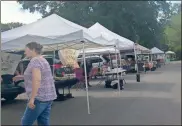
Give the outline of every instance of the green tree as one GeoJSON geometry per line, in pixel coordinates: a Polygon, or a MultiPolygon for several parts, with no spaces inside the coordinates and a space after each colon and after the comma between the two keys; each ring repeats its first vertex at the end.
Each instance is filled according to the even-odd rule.
{"type": "Polygon", "coordinates": [[[13,29],[14,28],[16,28],[22,26],[24,24],[17,22],[13,22],[9,23],[4,23],[6,24],[1,23],[1,32],[2,32],[13,29]]]}
{"type": "Polygon", "coordinates": [[[71,21],[81,25],[85,27],[89,27],[95,23],[98,22],[110,30],[116,33],[133,41],[136,41],[137,35],[140,38],[139,43],[147,47],[151,48],[154,46],[160,46],[160,42],[163,38],[163,29],[167,21],[170,17],[170,4],[165,1],[19,1],[23,9],[28,10],[32,12],[38,11],[45,17],[53,13],[55,13],[71,21]],[[160,17],[160,20],[157,19],[160,17]]]}
{"type": "Polygon", "coordinates": [[[173,16],[172,17],[169,24],[166,26],[165,31],[166,38],[166,42],[169,47],[169,49],[174,51],[178,53],[181,53],[181,11],[180,13],[173,16]]]}

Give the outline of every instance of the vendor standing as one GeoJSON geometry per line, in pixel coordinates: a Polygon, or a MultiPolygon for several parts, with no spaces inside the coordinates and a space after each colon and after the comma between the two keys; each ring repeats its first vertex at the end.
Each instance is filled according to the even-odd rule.
{"type": "MultiPolygon", "coordinates": [[[[91,87],[91,85],[89,83],[89,78],[90,80],[89,73],[90,73],[92,68],[92,64],[90,60],[88,59],[86,59],[86,66],[87,78],[88,86],[91,87]]],[[[84,77],[85,76],[84,63],[82,64],[83,72],[84,77]]],[[[85,85],[86,87],[86,84],[85,85]]]]}

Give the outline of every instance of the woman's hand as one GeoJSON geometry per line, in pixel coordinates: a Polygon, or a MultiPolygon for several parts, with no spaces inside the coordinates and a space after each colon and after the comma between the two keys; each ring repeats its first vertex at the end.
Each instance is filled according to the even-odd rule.
{"type": "Polygon", "coordinates": [[[30,109],[34,109],[35,108],[34,99],[30,99],[29,104],[28,102],[28,106],[30,109]]]}
{"type": "Polygon", "coordinates": [[[17,77],[15,77],[17,76],[13,77],[13,82],[16,82],[17,81],[17,77]]]}
{"type": "Polygon", "coordinates": [[[23,80],[24,78],[24,76],[23,75],[19,75],[14,77],[13,78],[13,82],[20,81],[18,80],[23,80]]]}

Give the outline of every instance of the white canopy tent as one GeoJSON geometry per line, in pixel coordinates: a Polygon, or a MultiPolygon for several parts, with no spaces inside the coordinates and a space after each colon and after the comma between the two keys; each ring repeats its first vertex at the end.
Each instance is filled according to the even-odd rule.
{"type": "Polygon", "coordinates": [[[67,35],[61,36],[54,39],[49,38],[40,36],[32,35],[25,35],[25,36],[14,39],[1,44],[1,50],[4,51],[4,50],[9,51],[14,51],[23,50],[26,44],[33,41],[39,42],[40,44],[44,45],[44,50],[49,50],[49,51],[57,49],[62,49],[68,47],[76,49],[81,49],[79,48],[83,45],[80,45],[80,41],[85,41],[85,48],[90,48],[99,47],[97,46],[101,44],[99,44],[92,39],[89,35],[85,34],[84,34],[82,30],[79,30],[79,31],[71,33],[67,35]],[[67,42],[69,43],[64,43],[67,42]],[[90,43],[91,42],[93,43],[90,43]]]}
{"type": "Polygon", "coordinates": [[[174,54],[176,53],[172,51],[169,51],[165,52],[165,54],[174,54]]]}
{"type": "Polygon", "coordinates": [[[165,55],[165,53],[156,47],[153,47],[151,50],[151,62],[153,59],[154,56],[156,59],[164,59],[165,55]]]}
{"type": "MultiPolygon", "coordinates": [[[[143,53],[150,54],[150,50],[138,44],[136,44],[132,41],[121,36],[109,30],[97,22],[98,23],[96,23],[88,29],[91,31],[98,32],[100,32],[102,36],[103,37],[108,40],[113,42],[109,42],[111,43],[117,43],[117,46],[119,50],[134,50],[135,60],[137,61],[137,54],[141,54],[143,53]]],[[[137,70],[138,72],[138,67],[139,66],[135,65],[137,70]]],[[[99,35],[98,37],[100,37],[99,35]]],[[[137,62],[135,63],[137,64],[137,62]]]]}
{"type": "MultiPolygon", "coordinates": [[[[103,46],[99,44],[94,42],[90,39],[86,37],[85,38],[83,34],[80,34],[83,36],[76,36],[77,38],[68,39],[69,35],[63,36],[57,39],[52,39],[44,37],[37,37],[44,41],[39,42],[44,46],[45,51],[46,50],[48,49],[51,50],[55,50],[62,49],[70,47],[74,49],[82,48],[83,46],[83,54],[84,64],[85,68],[84,69],[86,74],[86,66],[85,55],[85,51],[84,51],[87,46],[87,48],[100,47],[98,46],[102,47],[103,46]],[[65,41],[66,40],[68,41],[65,41]]],[[[18,50],[19,50],[23,50],[26,44],[30,42],[25,39],[32,39],[32,36],[28,35],[27,36],[21,37],[15,40],[14,42],[13,40],[5,43],[2,43],[2,50],[6,51],[6,49],[13,50],[17,50],[16,48],[17,48],[18,47],[18,50]],[[18,46],[18,44],[15,44],[15,43],[20,41],[21,39],[21,46],[18,46]],[[9,47],[10,46],[8,49],[7,45],[7,43],[9,47]]],[[[87,75],[85,75],[86,87],[87,96],[87,100],[88,114],[90,114],[89,97],[88,90],[87,75]]],[[[79,32],[83,32],[82,30],[79,32]]],[[[54,51],[54,55],[55,57],[55,53],[54,51]]],[[[74,36],[73,32],[72,35],[74,36]]],[[[77,32],[74,33],[77,34],[77,32]]]]}
{"type": "MultiPolygon", "coordinates": [[[[97,31],[89,30],[85,28],[67,20],[55,14],[53,14],[45,18],[41,19],[36,22],[16,28],[5,32],[2,32],[1,37],[2,35],[2,50],[6,51],[9,50],[23,50],[26,44],[32,41],[34,41],[38,42],[44,46],[44,50],[57,50],[67,48],[79,49],[83,46],[83,52],[84,64],[86,64],[85,59],[85,48],[92,48],[102,46],[105,44],[98,44],[98,40],[91,38],[95,36],[98,37],[101,35],[106,37],[107,39],[98,38],[105,43],[108,43],[108,39],[112,44],[113,42],[115,49],[115,53],[116,51],[117,53],[116,48],[118,48],[118,40],[123,43],[121,45],[133,45],[133,41],[128,44],[130,40],[120,37],[114,33],[111,33],[114,35],[109,35],[109,33],[103,32],[105,33],[101,34],[97,31]],[[128,41],[128,43],[125,42],[125,40],[128,41]]],[[[88,89],[87,76],[85,76],[86,85],[87,97],[88,113],[90,114],[89,100],[88,93],[88,89]]],[[[85,67],[85,74],[86,72],[86,65],[84,65],[85,67]]],[[[118,88],[120,92],[120,84],[118,88]]],[[[116,56],[116,61],[117,59],[117,54],[116,56]]],[[[54,54],[55,56],[55,51],[54,54]]]]}
{"type": "MultiPolygon", "coordinates": [[[[116,57],[116,62],[117,60],[117,54],[119,54],[119,58],[120,56],[121,57],[119,52],[118,47],[118,40],[115,39],[110,41],[107,40],[101,36],[100,35],[99,39],[95,38],[94,40],[90,35],[91,32],[84,32],[84,34],[80,34],[80,36],[84,36],[88,39],[85,41],[91,40],[96,43],[99,43],[100,45],[100,48],[102,44],[103,47],[102,48],[103,49],[105,48],[106,53],[107,52],[112,50],[112,52],[115,51],[116,57]],[[111,47],[110,48],[110,49],[107,48],[111,47]]],[[[70,37],[69,35],[65,35],[65,36],[58,37],[56,38],[59,43],[60,39],[62,41],[67,41],[69,40],[70,42],[70,37]]],[[[119,75],[118,66],[117,64],[117,69],[118,83],[119,95],[120,93],[120,83],[119,78],[120,80],[119,75]]],[[[83,47],[83,52],[82,52],[84,60],[85,63],[85,53],[86,53],[84,48],[83,47]]],[[[74,40],[80,40],[77,37],[79,36],[77,35],[74,40]]],[[[99,46],[96,45],[97,46],[93,48],[98,49],[99,46]]],[[[88,47],[88,51],[90,49],[89,47],[92,47],[90,46],[88,47]]],[[[85,77],[86,82],[87,84],[87,80],[85,77]]],[[[86,66],[84,65],[85,66],[85,70],[86,70],[86,66]]],[[[99,51],[101,51],[101,50],[100,50],[97,52],[99,53],[99,51]]],[[[120,63],[121,62],[121,58],[120,59],[120,63]]],[[[74,48],[78,49],[77,47],[74,48]]],[[[74,36],[73,34],[72,37],[74,36]]],[[[91,35],[93,35],[92,33],[91,35]]],[[[104,52],[103,50],[102,50],[103,52],[104,52]]],[[[58,47],[59,49],[59,46],[58,47]]],[[[89,108],[88,109],[89,111],[89,108]]]]}
{"type": "MultiPolygon", "coordinates": [[[[117,54],[119,54],[119,58],[120,56],[121,57],[120,53],[119,50],[119,44],[117,39],[115,39],[108,41],[104,38],[103,37],[102,35],[98,37],[94,39],[94,40],[98,42],[104,46],[106,46],[105,49],[105,51],[102,50],[96,51],[97,49],[96,47],[94,51],[93,50],[90,52],[95,53],[97,53],[95,52],[102,54],[100,53],[107,52],[109,53],[109,50],[111,53],[111,49],[113,51],[114,51],[116,57],[116,61],[118,60],[117,54]],[[104,52],[99,52],[99,51],[103,51],[104,52]],[[108,49],[109,47],[110,49],[110,50],[108,49]]],[[[118,84],[119,96],[120,94],[120,82],[119,73],[117,61],[116,63],[117,69],[118,84]]],[[[118,59],[120,60],[120,65],[121,63],[121,58],[118,59]]],[[[122,74],[121,75],[122,77],[122,74]]]]}
{"type": "MultiPolygon", "coordinates": [[[[39,20],[36,22],[26,25],[4,32],[1,34],[2,38],[2,50],[6,51],[8,50],[12,50],[14,51],[19,50],[23,50],[26,44],[32,41],[35,41],[40,43],[40,44],[44,45],[44,50],[57,50],[61,49],[68,48],[78,49],[83,48],[84,60],[84,64],[86,64],[85,60],[85,56],[84,49],[86,48],[90,48],[103,46],[97,43],[89,36],[90,32],[87,32],[87,29],[83,27],[73,23],[67,20],[62,18],[57,15],[53,14],[53,15],[47,17],[39,20]]],[[[85,76],[86,85],[87,97],[88,113],[90,114],[89,100],[88,93],[88,89],[87,76],[85,76]]],[[[86,65],[84,65],[85,67],[85,74],[86,72],[86,65]]],[[[55,51],[54,54],[55,56],[55,51]]]]}
{"type": "MultiPolygon", "coordinates": [[[[107,42],[104,43],[103,41],[102,44],[108,47],[113,48],[113,46],[115,50],[116,64],[117,68],[115,69],[117,70],[118,84],[119,96],[120,94],[120,81],[119,74],[118,63],[117,60],[118,62],[118,58],[117,54],[119,54],[120,59],[119,57],[120,65],[122,61],[121,62],[121,57],[119,49],[121,48],[125,48],[129,46],[129,45],[122,44],[121,45],[120,40],[116,39],[114,39],[110,40],[110,41],[106,43],[107,42]]],[[[102,35],[94,39],[95,40],[100,41],[98,40],[102,41],[100,40],[105,40],[105,37],[104,39],[102,35]]],[[[122,73],[121,76],[122,78],[122,73]]],[[[103,33],[105,33],[104,31],[103,33]]]]}
{"type": "Polygon", "coordinates": [[[143,54],[141,53],[146,54],[150,54],[151,52],[151,50],[141,45],[137,44],[136,45],[136,49],[138,53],[139,54],[143,54]]]}
{"type": "Polygon", "coordinates": [[[159,49],[155,47],[154,46],[151,50],[151,54],[164,54],[164,52],[159,49]]]}
{"type": "MultiPolygon", "coordinates": [[[[116,49],[121,50],[134,49],[135,58],[136,56],[135,46],[134,42],[131,41],[121,36],[120,36],[113,32],[109,30],[100,24],[98,23],[95,24],[89,28],[89,30],[95,33],[101,33],[99,34],[101,35],[97,34],[94,36],[95,40],[102,42],[102,44],[109,46],[110,44],[110,46],[114,46],[115,48],[116,49]],[[109,43],[105,43],[100,40],[101,38],[103,41],[103,37],[104,39],[109,41],[109,43]]],[[[118,87],[120,93],[120,81],[119,83],[118,81],[118,87]]],[[[116,55],[116,61],[118,60],[117,53],[116,55]]],[[[119,59],[121,64],[121,62],[122,62],[120,57],[119,59]]],[[[120,52],[119,54],[119,58],[120,56],[121,58],[120,52]]],[[[117,75],[118,73],[118,67],[117,69],[117,75]]],[[[137,66],[137,70],[138,72],[138,68],[137,66]]],[[[119,77],[118,80],[119,81],[119,77]]]]}
{"type": "Polygon", "coordinates": [[[69,34],[76,31],[80,30],[80,29],[73,27],[69,24],[63,20],[62,19],[61,17],[55,14],[53,14],[49,16],[41,19],[37,21],[30,24],[24,25],[20,27],[9,30],[1,33],[2,39],[3,40],[2,43],[27,35],[33,35],[45,37],[49,37],[52,38],[57,36],[69,34]]]}
{"type": "MultiPolygon", "coordinates": [[[[98,32],[102,35],[101,36],[98,36],[98,34],[95,35],[96,40],[97,39],[100,39],[101,37],[102,36],[102,38],[104,38],[109,41],[110,41],[111,44],[111,40],[113,44],[114,41],[117,41],[119,45],[118,45],[120,50],[134,49],[134,42],[117,34],[109,30],[97,22],[98,23],[96,23],[92,26],[89,28],[88,28],[89,30],[94,32],[94,33],[98,33],[98,32]]],[[[147,48],[138,44],[137,43],[136,48],[137,52],[142,52],[140,51],[150,53],[150,50],[147,48]]]]}
{"type": "Polygon", "coordinates": [[[117,44],[118,45],[118,49],[120,50],[124,49],[128,49],[133,48],[133,45],[129,45],[123,44],[120,40],[116,39],[108,40],[104,37],[103,36],[102,34],[101,36],[94,38],[94,40],[100,42],[100,44],[107,46],[115,46],[117,44]]]}
{"type": "MultiPolygon", "coordinates": [[[[83,46],[83,53],[84,63],[86,63],[85,60],[85,51],[84,53],[85,48],[94,48],[104,46],[94,42],[94,40],[87,34],[82,32],[84,31],[81,30],[70,34],[58,37],[54,39],[43,37],[32,35],[26,35],[22,37],[3,43],[2,44],[2,50],[6,51],[9,50],[17,51],[19,50],[23,50],[26,44],[27,44],[31,41],[37,41],[41,44],[44,45],[44,50],[57,50],[66,48],[81,49],[79,48],[83,46]],[[81,43],[82,42],[84,43],[81,43]]],[[[89,115],[90,113],[89,100],[88,94],[88,91],[87,78],[85,78],[86,82],[87,100],[88,110],[89,115]]],[[[116,47],[112,49],[113,52],[115,50],[116,55],[118,51],[117,51],[116,47]]],[[[118,87],[120,93],[120,85],[118,82],[119,86],[118,87]]],[[[107,50],[111,50],[111,46],[110,48],[110,49],[107,50]]],[[[109,43],[107,42],[105,41],[105,43],[109,43]]],[[[109,46],[109,44],[107,45],[109,46]]],[[[109,48],[108,46],[107,48],[109,48]]],[[[85,69],[86,71],[86,68],[85,69]]]]}
{"type": "MultiPolygon", "coordinates": [[[[100,24],[99,23],[95,23],[94,25],[87,29],[92,32],[92,35],[96,35],[92,37],[94,37],[94,40],[98,41],[102,44],[106,46],[114,46],[116,51],[117,49],[119,50],[124,49],[133,48],[133,46],[134,42],[131,41],[121,36],[120,36],[113,32],[109,30],[100,24]],[[105,40],[109,41],[110,42],[105,42],[105,40]],[[94,33],[96,34],[93,34],[94,33]]],[[[121,64],[121,58],[119,58],[120,62],[121,64]]],[[[121,57],[120,53],[119,52],[119,57],[121,57]]],[[[117,54],[116,56],[116,61],[117,59],[117,54]]]]}
{"type": "Polygon", "coordinates": [[[37,36],[44,37],[52,39],[66,35],[76,32],[79,32],[81,29],[84,35],[85,33],[91,37],[94,35],[92,34],[99,34],[97,33],[93,33],[93,32],[88,30],[88,29],[84,27],[74,23],[59,16],[55,14],[53,14],[49,16],[41,19],[37,21],[30,24],[24,25],[20,27],[9,30],[1,33],[1,43],[3,43],[14,40],[18,38],[28,36],[26,35],[33,36],[37,36]]]}
{"type": "Polygon", "coordinates": [[[19,51],[24,49],[26,44],[28,44],[30,42],[35,41],[40,43],[41,44],[45,44],[43,45],[48,44],[54,39],[52,39],[40,36],[32,35],[26,35],[21,37],[8,41],[7,41],[3,43],[1,43],[1,50],[4,51],[19,51]]]}
{"type": "MultiPolygon", "coordinates": [[[[134,45],[135,47],[135,50],[137,54],[150,54],[151,52],[151,50],[139,44],[135,43],[136,44],[133,44],[133,46],[131,46],[119,49],[122,51],[130,50],[134,50],[134,45]]],[[[131,52],[131,54],[132,54],[132,53],[131,52]]]]}
{"type": "MultiPolygon", "coordinates": [[[[99,33],[105,38],[110,41],[114,39],[118,39],[123,45],[133,45],[134,41],[133,43],[132,41],[121,36],[109,30],[97,22],[98,23],[96,23],[92,26],[89,28],[87,28],[91,31],[96,32],[94,33],[99,33]]],[[[94,38],[98,37],[100,37],[96,34],[94,38]]]]}
{"type": "Polygon", "coordinates": [[[176,57],[176,53],[172,51],[168,51],[166,52],[165,53],[167,62],[170,62],[170,60],[174,60],[176,57]]]}
{"type": "MultiPolygon", "coordinates": [[[[97,22],[98,23],[96,23],[92,26],[89,28],[88,29],[94,33],[100,33],[100,36],[97,35],[99,34],[95,34],[94,39],[95,37],[94,41],[95,40],[103,42],[101,43],[107,46],[113,46],[119,50],[124,49],[133,48],[133,46],[134,42],[131,41],[121,36],[120,36],[113,32],[109,30],[97,22]],[[103,39],[110,41],[106,43],[105,43],[100,40],[105,40],[103,39]]],[[[121,57],[120,54],[119,52],[119,58],[120,56],[121,57]]],[[[120,63],[121,62],[121,58],[120,59],[120,63]]]]}
{"type": "MultiPolygon", "coordinates": [[[[99,44],[101,47],[101,43],[100,45],[99,42],[96,41],[86,33],[82,30],[81,30],[73,33],[72,33],[62,36],[60,36],[53,40],[53,42],[52,41],[49,43],[54,43],[55,44],[50,44],[49,47],[45,47],[48,51],[48,48],[55,48],[58,50],[60,49],[69,48],[67,47],[72,48],[79,50],[82,45],[79,44],[80,41],[84,41],[85,43],[85,48],[91,48],[98,47],[99,44]],[[64,45],[63,47],[62,43],[63,41],[64,45]],[[56,42],[57,44],[56,46],[58,47],[55,47],[55,46],[56,42]],[[66,43],[64,42],[68,42],[68,43],[66,43]],[[73,42],[71,43],[69,43],[69,42],[73,42]]],[[[103,45],[102,46],[103,48],[103,45]]]]}

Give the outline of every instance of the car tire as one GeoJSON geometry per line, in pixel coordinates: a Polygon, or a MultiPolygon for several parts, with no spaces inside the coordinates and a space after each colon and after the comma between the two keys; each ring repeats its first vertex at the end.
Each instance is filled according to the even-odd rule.
{"type": "Polygon", "coordinates": [[[18,95],[19,94],[13,94],[15,95],[10,95],[4,96],[4,99],[8,101],[11,101],[15,99],[18,95]]]}

